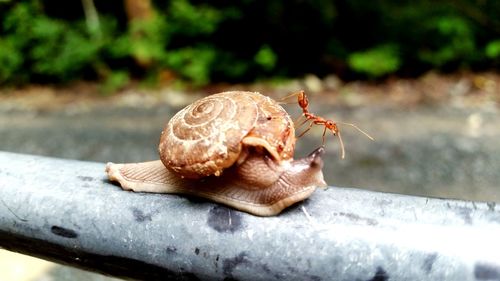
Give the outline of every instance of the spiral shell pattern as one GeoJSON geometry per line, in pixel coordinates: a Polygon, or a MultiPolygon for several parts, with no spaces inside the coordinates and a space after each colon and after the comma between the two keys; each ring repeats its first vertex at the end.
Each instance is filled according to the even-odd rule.
{"type": "Polygon", "coordinates": [[[215,94],[199,100],[181,110],[169,121],[161,136],[159,149],[161,159],[165,166],[177,173],[187,178],[198,178],[214,174],[218,175],[223,169],[232,165],[237,159],[241,150],[241,141],[255,125],[258,115],[257,105],[250,96],[238,92],[224,92],[226,93],[215,94]]]}
{"type": "MultiPolygon", "coordinates": [[[[159,148],[160,158],[167,168],[185,178],[199,178],[211,175],[220,175],[224,169],[234,164],[239,158],[243,146],[261,146],[270,151],[274,158],[280,158],[276,148],[270,146],[276,145],[281,152],[285,146],[280,139],[277,144],[270,144],[267,140],[273,136],[263,136],[255,128],[261,127],[260,122],[270,123],[269,118],[262,115],[267,115],[267,110],[262,108],[264,104],[267,108],[272,100],[258,93],[237,91],[233,91],[211,95],[197,101],[181,110],[168,122],[161,135],[159,148]],[[249,138],[249,142],[243,142],[244,138],[249,138]]],[[[283,115],[288,117],[285,123],[290,122],[288,115],[282,108],[273,101],[282,111],[279,118],[283,115]]],[[[279,111],[272,109],[273,116],[279,111]]],[[[292,134],[294,134],[292,124],[292,134]]],[[[291,148],[293,152],[293,143],[291,148]]]]}

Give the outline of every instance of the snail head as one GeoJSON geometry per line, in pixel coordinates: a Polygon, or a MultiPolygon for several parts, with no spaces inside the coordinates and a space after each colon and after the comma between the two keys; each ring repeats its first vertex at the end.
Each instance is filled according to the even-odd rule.
{"type": "Polygon", "coordinates": [[[325,149],[323,145],[313,151],[307,156],[303,158],[296,160],[292,161],[291,168],[286,171],[287,177],[291,179],[294,183],[299,185],[302,184],[308,185],[312,183],[320,187],[326,187],[327,185],[323,178],[322,170],[324,163],[322,157],[325,153],[325,149]]]}

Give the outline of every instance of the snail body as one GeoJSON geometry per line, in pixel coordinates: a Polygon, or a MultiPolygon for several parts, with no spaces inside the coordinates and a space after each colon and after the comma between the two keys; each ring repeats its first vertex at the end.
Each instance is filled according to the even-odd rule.
{"type": "Polygon", "coordinates": [[[188,194],[203,197],[256,215],[267,216],[277,214],[287,207],[310,196],[316,187],[326,185],[323,179],[321,154],[325,151],[321,147],[303,159],[294,160],[295,134],[293,122],[285,110],[272,99],[255,92],[232,91],[212,95],[199,100],[179,111],[165,126],[160,138],[159,148],[160,160],[140,163],[120,164],[107,163],[106,171],[110,180],[119,182],[123,189],[139,192],[174,193],[188,194]]]}

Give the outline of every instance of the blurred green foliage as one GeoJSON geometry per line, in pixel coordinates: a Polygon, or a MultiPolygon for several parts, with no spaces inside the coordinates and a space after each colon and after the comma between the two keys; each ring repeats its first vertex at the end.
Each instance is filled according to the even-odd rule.
{"type": "Polygon", "coordinates": [[[493,59],[497,59],[500,58],[500,38],[499,40],[495,40],[488,43],[486,46],[485,53],[486,51],[486,56],[493,59]]]}
{"type": "Polygon", "coordinates": [[[345,79],[378,78],[390,75],[418,75],[431,69],[453,71],[460,68],[485,69],[498,67],[500,58],[500,0],[439,0],[390,1],[386,0],[364,1],[360,0],[268,1],[246,0],[237,2],[186,0],[153,1],[153,11],[147,19],[133,20],[127,18],[123,0],[94,1],[99,18],[98,31],[89,27],[81,2],[64,2],[48,0],[0,1],[0,83],[18,85],[29,83],[58,83],[81,79],[102,81],[106,91],[112,91],[135,79],[161,82],[165,79],[187,81],[197,86],[217,81],[246,82],[264,78],[296,77],[311,73],[321,76],[334,73],[345,79]]]}
{"type": "Polygon", "coordinates": [[[349,65],[353,70],[361,73],[365,73],[371,77],[377,77],[382,76],[386,74],[393,73],[398,70],[401,63],[396,45],[385,45],[381,46],[378,46],[363,52],[354,52],[349,55],[348,60],[349,65]]]}
{"type": "Polygon", "coordinates": [[[472,26],[466,19],[455,16],[443,16],[436,18],[430,19],[426,22],[424,27],[428,37],[435,40],[430,40],[428,45],[425,49],[421,49],[419,53],[419,58],[423,61],[431,64],[436,67],[441,67],[448,63],[455,61],[464,61],[464,63],[470,62],[476,50],[474,34],[472,30],[472,26]]]}

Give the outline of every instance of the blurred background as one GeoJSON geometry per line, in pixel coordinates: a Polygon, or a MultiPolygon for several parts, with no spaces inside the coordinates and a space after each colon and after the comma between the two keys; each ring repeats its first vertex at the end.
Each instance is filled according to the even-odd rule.
{"type": "Polygon", "coordinates": [[[113,91],[136,79],[153,85],[175,83],[181,80],[200,85],[216,82],[226,83],[298,77],[311,72],[320,77],[331,74],[347,80],[386,77],[393,74],[406,77],[415,77],[433,69],[450,72],[465,68],[477,71],[499,67],[500,52],[500,3],[494,0],[388,1],[281,1],[206,1],[184,0],[160,1],[120,0],[98,1],[89,0],[73,1],[33,0],[19,1],[1,0],[0,5],[0,16],[2,23],[0,46],[0,82],[9,85],[22,85],[28,83],[65,83],[81,79],[101,82],[104,90],[113,91]]]}
{"type": "MultiPolygon", "coordinates": [[[[100,162],[127,162],[157,159],[157,144],[162,127],[174,113],[191,102],[206,95],[226,90],[246,90],[259,91],[278,100],[303,88],[310,97],[310,111],[329,119],[356,124],[376,139],[371,141],[351,127],[340,124],[346,148],[346,160],[340,160],[337,138],[328,134],[324,169],[327,182],[331,185],[423,196],[500,202],[500,113],[500,2],[495,0],[331,1],[207,1],[185,0],[160,1],[142,0],[73,1],[31,0],[20,1],[0,0],[0,150],[100,162]]],[[[3,251],[0,255],[0,280],[112,280],[107,277],[3,251]]],[[[303,156],[321,144],[323,128],[315,127],[297,142],[297,157],[303,156]]],[[[300,109],[293,99],[282,106],[294,117],[300,116],[300,109]]]]}

